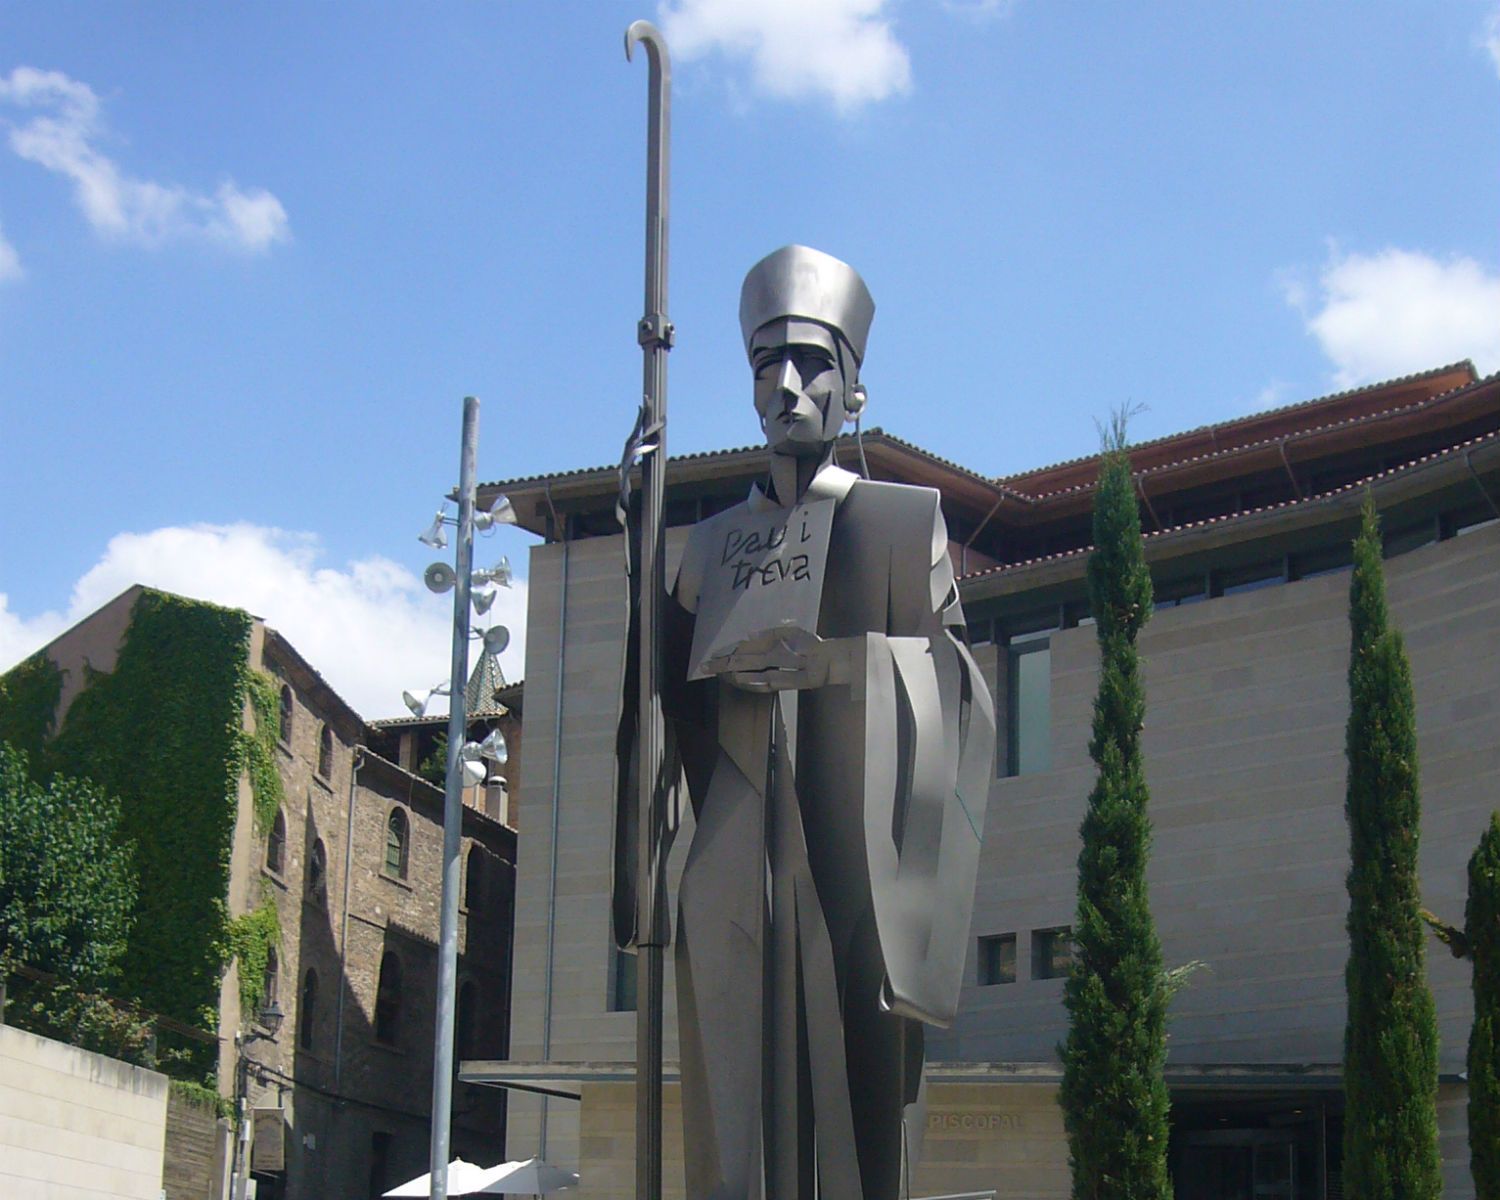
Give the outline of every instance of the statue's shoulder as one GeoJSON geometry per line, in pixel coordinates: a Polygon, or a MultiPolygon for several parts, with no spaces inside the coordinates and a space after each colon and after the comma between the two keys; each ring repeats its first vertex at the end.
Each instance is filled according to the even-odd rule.
{"type": "Polygon", "coordinates": [[[873,509],[885,514],[912,519],[924,518],[930,522],[934,513],[940,509],[941,494],[937,489],[919,485],[863,479],[857,479],[850,488],[847,499],[862,508],[873,509]]]}

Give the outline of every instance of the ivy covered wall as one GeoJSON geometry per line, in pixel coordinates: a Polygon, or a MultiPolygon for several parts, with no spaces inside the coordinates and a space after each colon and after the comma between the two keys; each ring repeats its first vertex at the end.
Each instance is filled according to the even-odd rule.
{"type": "MultiPolygon", "coordinates": [[[[123,964],[122,990],[147,1008],[209,1031],[217,1028],[219,984],[232,953],[246,958],[241,994],[256,994],[267,947],[277,938],[275,923],[253,913],[232,923],[228,910],[229,876],[241,773],[249,770],[259,827],[281,802],[281,785],[270,750],[276,727],[276,687],[249,667],[251,619],[246,613],[145,589],[135,603],[113,672],[92,672],[56,732],[51,729],[62,682],[56,667],[40,653],[0,678],[0,737],[29,752],[40,773],[65,773],[89,778],[122,801],[122,835],[133,843],[139,886],[138,910],[123,964]],[[255,715],[256,733],[245,733],[243,715],[248,700],[255,715]]],[[[190,1074],[207,1074],[214,1067],[211,1047],[196,1052],[190,1074]]]]}

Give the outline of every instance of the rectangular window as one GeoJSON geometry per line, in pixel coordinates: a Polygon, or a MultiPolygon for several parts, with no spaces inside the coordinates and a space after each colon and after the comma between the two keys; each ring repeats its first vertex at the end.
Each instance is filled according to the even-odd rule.
{"type": "Polygon", "coordinates": [[[1282,583],[1285,579],[1285,560],[1277,559],[1241,567],[1215,572],[1215,595],[1228,596],[1282,583]]]}
{"type": "Polygon", "coordinates": [[[1016,934],[1008,934],[985,936],[978,938],[978,962],[977,977],[979,985],[984,986],[1014,983],[1016,979],[1016,934]]]}
{"type": "Polygon", "coordinates": [[[1437,541],[1439,534],[1438,523],[1432,519],[1426,519],[1412,525],[1391,530],[1384,535],[1384,557],[1388,558],[1406,553],[1437,541]]]}
{"type": "Polygon", "coordinates": [[[1200,574],[1154,583],[1154,608],[1159,609],[1177,607],[1199,602],[1207,598],[1206,576],[1200,574]]]}
{"type": "Polygon", "coordinates": [[[1051,768],[1050,734],[1051,696],[1050,639],[1048,632],[1011,638],[1008,648],[1008,775],[1015,776],[1045,771],[1051,768]]]}
{"type": "Polygon", "coordinates": [[[1448,512],[1442,517],[1442,534],[1444,538],[1462,536],[1494,524],[1499,517],[1495,509],[1486,502],[1482,502],[1448,512]]]}
{"type": "Polygon", "coordinates": [[[615,1012],[634,1012],[637,1007],[637,955],[612,946],[611,951],[609,1010],[615,1012]]]}
{"type": "Polygon", "coordinates": [[[1071,927],[1059,927],[1051,929],[1033,931],[1031,939],[1032,979],[1062,978],[1067,976],[1072,962],[1071,927]]]}
{"type": "Polygon", "coordinates": [[[1304,552],[1294,555],[1292,559],[1292,574],[1295,579],[1308,579],[1349,569],[1352,563],[1352,542],[1339,542],[1334,545],[1304,552]]]}

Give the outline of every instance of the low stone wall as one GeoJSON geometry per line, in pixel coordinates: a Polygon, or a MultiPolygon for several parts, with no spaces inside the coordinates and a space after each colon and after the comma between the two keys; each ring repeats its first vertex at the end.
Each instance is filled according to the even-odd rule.
{"type": "MultiPolygon", "coordinates": [[[[998,1200],[1067,1200],[1071,1185],[1064,1129],[1054,1085],[1030,1083],[984,1085],[933,1083],[928,1088],[927,1126],[921,1160],[912,1182],[911,1194],[916,1197],[995,1189],[998,1200]]],[[[590,1200],[630,1200],[634,1195],[634,1088],[632,1083],[584,1083],[580,1116],[580,1141],[577,1168],[583,1174],[577,1194],[590,1200]]],[[[663,1119],[663,1200],[680,1200],[683,1195],[681,1114],[678,1084],[664,1086],[663,1119]]]]}
{"type": "Polygon", "coordinates": [[[157,1200],[161,1193],[169,1084],[165,1076],[7,1026],[0,1026],[0,1194],[11,1200],[102,1200],[106,1198],[157,1200]]]}

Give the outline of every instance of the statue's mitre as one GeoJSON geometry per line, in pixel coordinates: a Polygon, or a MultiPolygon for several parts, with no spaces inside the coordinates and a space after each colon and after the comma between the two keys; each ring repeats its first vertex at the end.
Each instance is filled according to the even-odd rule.
{"type": "Polygon", "coordinates": [[[838,331],[850,346],[858,363],[863,361],[869,329],[876,305],[860,275],[847,264],[823,252],[801,245],[787,245],[764,258],[751,269],[743,282],[740,304],[740,322],[747,353],[754,333],[768,322],[783,318],[797,318],[817,322],[838,331]]]}

